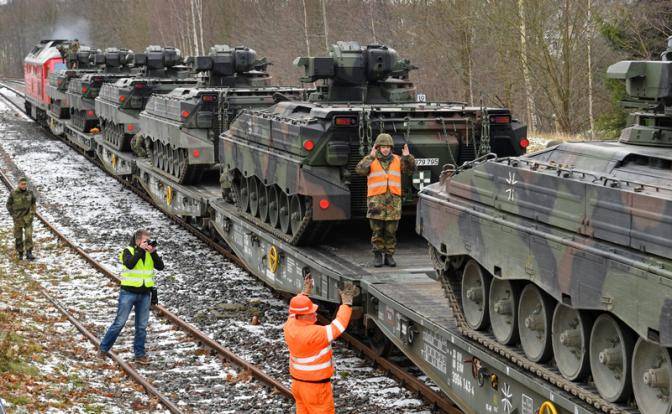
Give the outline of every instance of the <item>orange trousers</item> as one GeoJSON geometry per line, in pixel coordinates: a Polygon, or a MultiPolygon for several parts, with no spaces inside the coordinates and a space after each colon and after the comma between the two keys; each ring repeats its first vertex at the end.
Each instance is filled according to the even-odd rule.
{"type": "Polygon", "coordinates": [[[292,380],[291,390],[296,403],[296,414],[335,414],[335,408],[331,383],[310,383],[292,380]]]}

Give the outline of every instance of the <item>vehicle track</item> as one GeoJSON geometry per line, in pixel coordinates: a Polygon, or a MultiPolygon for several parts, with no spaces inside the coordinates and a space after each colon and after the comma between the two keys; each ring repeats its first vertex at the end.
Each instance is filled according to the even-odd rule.
{"type": "MultiPolygon", "coordinates": [[[[35,184],[42,193],[41,205],[64,211],[52,217],[63,231],[80,241],[81,246],[111,269],[118,265],[108,252],[118,250],[132,229],[139,227],[149,227],[160,236],[161,248],[172,253],[165,256],[168,269],[179,268],[164,281],[160,280],[160,299],[178,313],[216,339],[273,375],[286,377],[288,356],[281,337],[281,328],[286,318],[286,305],[256,279],[239,271],[240,263],[227,249],[209,239],[208,246],[216,248],[217,254],[206,248],[194,236],[185,235],[182,228],[166,222],[162,213],[130,197],[116,185],[111,185],[107,177],[86,164],[82,165],[81,159],[64,148],[64,143],[44,138],[44,132],[32,126],[39,132],[35,133],[35,141],[27,142],[15,136],[7,140],[11,156],[5,150],[1,157],[6,165],[15,156],[28,166],[29,173],[38,178],[41,173],[55,179],[35,184]],[[82,176],[89,177],[91,187],[105,187],[109,189],[104,197],[86,194],[81,198],[70,193],[82,193],[75,189],[71,192],[54,189],[79,180],[82,176]],[[102,213],[93,218],[86,211],[93,209],[123,211],[127,222],[121,223],[102,213]],[[260,317],[262,326],[254,326],[244,320],[256,315],[260,317]],[[48,167],[59,160],[59,167],[54,172],[48,167]],[[193,268],[195,258],[200,258],[201,268],[193,268]],[[219,253],[226,254],[230,261],[225,260],[219,253]]],[[[412,375],[388,360],[383,369],[400,376],[406,385],[411,384],[412,392],[400,389],[398,384],[382,372],[374,370],[367,361],[357,357],[356,353],[336,344],[334,348],[338,371],[343,378],[334,378],[336,401],[339,412],[425,412],[432,408],[413,397],[417,389],[434,405],[457,412],[452,403],[412,375]]],[[[374,355],[373,351],[360,343],[361,351],[368,356],[374,355]]]]}

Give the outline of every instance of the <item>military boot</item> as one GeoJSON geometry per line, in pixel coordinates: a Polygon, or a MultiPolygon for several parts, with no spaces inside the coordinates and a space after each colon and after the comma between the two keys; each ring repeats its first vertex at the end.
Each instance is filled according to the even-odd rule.
{"type": "Polygon", "coordinates": [[[392,255],[390,254],[385,254],[385,265],[389,266],[390,267],[396,267],[396,263],[392,255]]]}
{"type": "Polygon", "coordinates": [[[26,259],[29,260],[35,260],[35,257],[33,255],[31,250],[28,250],[26,253],[26,259]]]}
{"type": "Polygon", "coordinates": [[[383,254],[380,252],[374,252],[374,267],[382,267],[383,265],[383,254]]]}

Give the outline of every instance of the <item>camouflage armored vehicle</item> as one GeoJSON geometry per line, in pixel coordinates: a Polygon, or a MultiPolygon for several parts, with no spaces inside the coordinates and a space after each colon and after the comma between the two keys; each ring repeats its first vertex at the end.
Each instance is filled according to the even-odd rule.
{"type": "Polygon", "coordinates": [[[369,152],[378,133],[385,132],[393,136],[397,154],[406,142],[420,167],[410,182],[405,183],[404,205],[408,214],[413,214],[417,191],[425,185],[438,180],[442,165],[448,163],[459,165],[483,153],[495,152],[502,155],[521,155],[528,144],[525,127],[515,122],[507,109],[471,107],[461,103],[436,103],[416,102],[416,88],[408,79],[409,71],[415,68],[406,60],[401,60],[393,49],[377,45],[361,46],[355,42],[339,42],[332,46],[329,57],[296,58],[295,64],[306,69],[302,82],[322,82],[306,101],[285,101],[268,108],[244,110],[220,137],[219,148],[224,182],[231,181],[240,213],[260,226],[293,244],[315,241],[314,236],[324,236],[330,223],[364,217],[366,213],[366,178],[355,174],[354,167],[369,152]]]}
{"type": "Polygon", "coordinates": [[[98,71],[94,59],[97,51],[87,46],[81,46],[75,56],[69,54],[68,57],[72,57],[76,59],[76,64],[68,63],[66,67],[77,67],[74,69],[64,69],[52,72],[48,75],[47,94],[50,98],[49,109],[50,114],[59,119],[68,119],[70,116],[70,106],[67,92],[69,83],[72,78],[80,77],[87,73],[94,73],[98,71]]]}
{"type": "Polygon", "coordinates": [[[131,76],[133,68],[142,65],[141,59],[136,63],[135,55],[132,50],[113,48],[107,48],[104,53],[97,53],[94,57],[94,64],[100,67],[99,72],[85,74],[80,77],[73,78],[68,84],[67,93],[71,107],[70,116],[73,127],[83,132],[89,132],[94,128],[98,128],[99,122],[95,110],[95,100],[98,95],[103,84],[124,77],[131,76]]]}
{"type": "Polygon", "coordinates": [[[488,347],[549,378],[547,367],[555,365],[566,381],[555,384],[566,390],[577,388],[574,384],[592,380],[599,396],[582,385],[581,398],[608,412],[615,402],[632,405],[632,395],[641,414],[665,414],[672,410],[672,208],[672,37],[662,61],[622,61],[609,67],[607,77],[625,81],[627,97],[623,104],[632,109],[630,124],[616,141],[564,143],[527,156],[473,161],[461,167],[446,167],[440,182],[427,187],[421,192],[415,229],[429,241],[431,255],[461,321],[463,334],[487,342],[487,336],[479,333],[490,328],[495,340],[488,347]],[[517,343],[521,345],[524,356],[515,351],[517,343]]]}
{"type": "Polygon", "coordinates": [[[195,86],[177,88],[166,94],[155,94],[151,96],[144,111],[140,113],[140,128],[153,165],[179,183],[198,182],[203,172],[211,169],[218,161],[216,141],[220,133],[228,128],[229,124],[241,109],[265,107],[275,104],[277,99],[299,99],[304,89],[271,86],[271,77],[266,71],[266,60],[257,60],[255,50],[243,47],[231,48],[225,44],[212,47],[209,56],[197,56],[192,66],[195,72],[208,74],[204,82],[195,86]]]}
{"type": "Polygon", "coordinates": [[[183,66],[183,59],[179,50],[171,47],[149,46],[145,51],[143,72],[137,76],[118,79],[116,82],[104,84],[95,102],[95,111],[100,120],[104,142],[112,148],[119,151],[130,151],[130,139],[140,131],[139,115],[145,106],[152,94],[167,93],[180,86],[192,85],[196,83],[196,78],[188,78],[191,74],[187,67],[183,66]]]}

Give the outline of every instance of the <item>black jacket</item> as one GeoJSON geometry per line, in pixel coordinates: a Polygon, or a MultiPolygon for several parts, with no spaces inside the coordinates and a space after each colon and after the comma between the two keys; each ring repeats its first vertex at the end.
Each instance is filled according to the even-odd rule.
{"type": "MultiPolygon", "coordinates": [[[[145,260],[147,252],[136,246],[134,248],[135,253],[132,255],[128,248],[123,249],[122,262],[127,269],[133,269],[139,260],[145,260]]],[[[151,255],[155,270],[163,270],[165,266],[161,258],[155,250],[151,255]]],[[[152,288],[143,286],[139,287],[121,286],[122,289],[135,293],[145,293],[150,292],[152,288]]]]}

